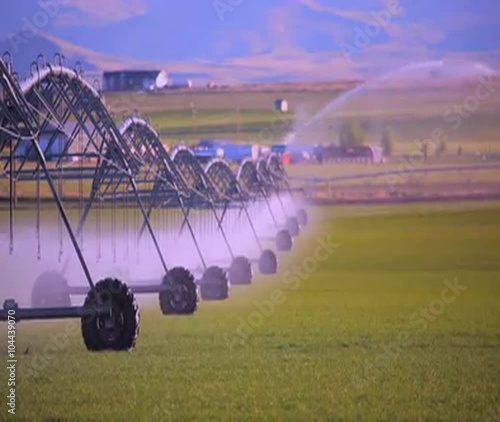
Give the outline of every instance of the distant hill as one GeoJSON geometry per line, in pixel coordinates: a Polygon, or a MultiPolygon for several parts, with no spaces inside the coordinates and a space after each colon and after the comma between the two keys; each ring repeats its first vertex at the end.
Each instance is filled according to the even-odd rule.
{"type": "Polygon", "coordinates": [[[53,63],[55,54],[59,53],[65,56],[66,60],[66,64],[70,67],[74,67],[76,62],[80,61],[84,70],[93,73],[98,71],[97,67],[84,59],[83,55],[77,53],[61,51],[61,48],[57,44],[40,34],[30,39],[26,39],[21,43],[22,38],[17,39],[11,39],[7,38],[0,41],[0,50],[1,54],[8,51],[13,58],[13,63],[14,69],[23,78],[29,75],[32,62],[36,60],[41,53],[47,62],[53,63]]]}
{"type": "MultiPolygon", "coordinates": [[[[158,66],[153,63],[132,63],[128,65],[117,60],[111,64],[109,58],[99,63],[100,55],[91,56],[89,52],[82,48],[73,48],[57,42],[53,37],[41,33],[28,40],[21,38],[13,39],[9,38],[0,40],[0,55],[8,51],[13,58],[14,69],[23,79],[29,75],[32,64],[41,53],[46,62],[53,63],[57,52],[65,57],[66,65],[71,68],[75,67],[76,63],[80,62],[85,73],[86,78],[91,79],[97,79],[101,80],[103,71],[110,70],[122,70],[144,68],[157,68],[158,66]],[[89,60],[97,59],[93,62],[89,60]]],[[[169,72],[169,76],[172,80],[177,81],[193,80],[198,81],[208,81],[211,77],[210,73],[198,72],[172,73],[169,72]]]]}

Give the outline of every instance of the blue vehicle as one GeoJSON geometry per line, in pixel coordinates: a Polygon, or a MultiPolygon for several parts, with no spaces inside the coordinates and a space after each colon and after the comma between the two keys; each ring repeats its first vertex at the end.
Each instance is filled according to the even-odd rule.
{"type": "Polygon", "coordinates": [[[241,162],[245,159],[255,157],[255,147],[250,144],[242,144],[236,143],[232,140],[216,139],[201,139],[198,144],[197,148],[206,150],[211,151],[223,151],[223,158],[228,161],[241,162]]]}
{"type": "Polygon", "coordinates": [[[199,145],[192,148],[193,153],[197,159],[203,163],[207,163],[215,158],[223,158],[223,151],[219,148],[213,145],[209,146],[203,145],[199,145]]]}

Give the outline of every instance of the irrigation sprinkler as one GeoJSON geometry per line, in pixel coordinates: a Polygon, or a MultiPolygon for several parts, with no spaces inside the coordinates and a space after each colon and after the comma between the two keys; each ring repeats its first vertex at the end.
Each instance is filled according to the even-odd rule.
{"type": "MultiPolygon", "coordinates": [[[[43,83],[42,75],[45,71],[36,66],[36,73],[21,87],[13,77],[8,55],[4,55],[0,62],[0,161],[2,165],[1,177],[9,180],[9,253],[13,254],[15,250],[15,238],[14,225],[16,209],[16,187],[19,182],[35,182],[39,193],[41,180],[47,183],[52,198],[55,203],[62,227],[66,230],[88,284],[88,292],[83,306],[44,306],[37,308],[21,308],[14,299],[6,299],[0,313],[0,321],[44,319],[80,318],[82,334],[86,346],[90,351],[109,350],[128,350],[134,347],[139,331],[139,309],[133,293],[126,284],[117,279],[107,278],[95,283],[77,240],[75,232],[63,203],[63,196],[56,185],[54,168],[49,166],[38,138],[44,123],[40,124],[39,117],[25,95],[29,88],[43,83]],[[29,156],[31,166],[26,165],[29,156]]],[[[90,97],[98,95],[93,89],[80,80],[79,88],[90,97]]],[[[40,222],[39,200],[37,202],[37,229],[40,222]]],[[[121,173],[126,169],[117,167],[114,172],[121,173]]],[[[78,75],[73,74],[65,76],[78,80],[78,75]]],[[[60,71],[56,74],[60,76],[64,73],[60,71]]],[[[47,98],[40,98],[41,103],[47,98]]],[[[50,277],[49,284],[54,281],[50,277]]],[[[114,140],[108,140],[111,145],[114,140]]]]}
{"type": "MultiPolygon", "coordinates": [[[[235,254],[234,248],[229,239],[225,222],[229,215],[228,211],[235,206],[234,198],[223,195],[213,179],[224,175],[227,170],[231,174],[230,168],[219,165],[211,167],[210,176],[206,171],[190,149],[183,147],[178,147],[172,153],[172,159],[179,171],[183,176],[189,189],[194,193],[188,207],[188,214],[193,211],[197,212],[199,217],[199,226],[206,238],[215,234],[214,230],[219,234],[230,260],[228,271],[229,277],[232,284],[250,284],[253,276],[250,260],[245,256],[235,254]]],[[[275,273],[276,271],[264,263],[262,273],[275,273]]],[[[205,294],[210,297],[212,288],[205,288],[201,285],[201,291],[205,290],[205,294]]],[[[185,225],[183,221],[181,233],[185,225]]],[[[226,261],[223,265],[227,265],[226,261]]]]}
{"type": "MultiPolygon", "coordinates": [[[[275,274],[277,271],[278,263],[276,255],[271,249],[264,249],[261,239],[260,239],[254,222],[250,214],[248,207],[252,199],[251,195],[243,189],[234,173],[227,162],[221,159],[213,159],[207,165],[205,169],[206,174],[221,199],[219,203],[222,209],[222,219],[232,207],[238,212],[238,223],[241,219],[241,216],[244,216],[250,230],[250,233],[256,244],[260,253],[258,260],[258,266],[261,274],[275,274]]],[[[231,264],[230,273],[237,273],[241,271],[241,266],[231,264]]]]}
{"type": "Polygon", "coordinates": [[[308,215],[306,210],[298,206],[295,196],[293,195],[291,187],[280,156],[276,153],[272,153],[266,158],[260,159],[257,164],[257,169],[272,191],[276,196],[283,212],[287,219],[286,226],[293,236],[297,236],[301,227],[305,227],[308,222],[308,215]],[[288,193],[289,199],[293,207],[292,214],[285,208],[281,195],[282,191],[288,193]]]}
{"type": "Polygon", "coordinates": [[[256,164],[250,159],[244,159],[237,172],[236,178],[240,185],[251,197],[254,204],[263,204],[268,213],[277,232],[275,238],[276,247],[278,251],[290,251],[292,248],[293,240],[289,230],[284,226],[279,224],[271,205],[271,186],[270,181],[264,179],[262,174],[258,172],[256,164]]]}
{"type": "MultiPolygon", "coordinates": [[[[149,203],[148,214],[157,213],[157,220],[162,220],[162,216],[169,220],[163,230],[167,233],[172,246],[174,247],[186,228],[201,263],[201,268],[194,268],[194,272],[202,273],[197,281],[202,299],[207,300],[224,300],[228,298],[230,283],[227,272],[220,266],[209,264],[207,258],[203,252],[198,238],[190,218],[190,211],[196,207],[200,208],[210,217],[210,210],[216,219],[217,217],[214,206],[208,195],[204,195],[204,191],[194,189],[190,182],[191,173],[185,173],[186,163],[176,154],[168,154],[157,133],[146,120],[136,117],[130,117],[123,123],[121,131],[133,149],[141,152],[149,170],[157,166],[155,172],[162,177],[161,183],[156,182],[148,195],[151,199],[149,203]]],[[[227,240],[225,233],[221,232],[223,239],[227,240]]],[[[237,282],[240,280],[231,280],[237,282]]]]}
{"type": "MultiPolygon", "coordinates": [[[[181,267],[167,268],[163,251],[150,219],[150,210],[156,199],[156,192],[166,190],[167,178],[147,166],[144,156],[135,151],[129,140],[119,130],[103,103],[98,91],[90,85],[75,71],[59,65],[48,65],[20,85],[30,107],[38,113],[43,125],[54,124],[62,133],[68,134],[63,146],[51,157],[56,161],[54,170],[62,188],[65,182],[73,180],[87,180],[90,184],[88,199],[74,198],[74,202],[80,204],[78,224],[75,233],[76,238],[83,241],[85,227],[91,210],[95,210],[97,261],[101,259],[101,223],[103,210],[111,214],[112,253],[116,257],[117,232],[116,221],[117,211],[133,207],[134,220],[144,228],[134,234],[140,238],[146,232],[160,263],[164,276],[158,278],[162,281],[140,281],[133,291],[137,294],[150,293],[159,293],[160,306],[164,314],[192,314],[197,310],[198,296],[194,277],[188,269],[181,267]],[[80,164],[63,166],[74,158],[80,164]]],[[[46,275],[42,274],[35,282],[32,301],[36,306],[44,302],[57,301],[61,297],[60,289],[45,289],[46,275]],[[38,293],[53,296],[49,298],[39,297],[38,293]]],[[[65,295],[88,294],[87,288],[66,286],[65,295]]],[[[59,278],[63,281],[69,262],[67,258],[59,278]]],[[[50,151],[55,139],[50,139],[45,150],[50,151]]],[[[29,180],[33,177],[27,172],[22,175],[29,180]]]]}

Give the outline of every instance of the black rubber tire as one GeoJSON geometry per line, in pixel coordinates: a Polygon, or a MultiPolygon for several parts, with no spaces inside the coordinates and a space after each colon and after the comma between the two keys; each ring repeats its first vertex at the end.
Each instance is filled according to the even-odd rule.
{"type": "Polygon", "coordinates": [[[159,293],[159,303],[161,311],[165,315],[191,315],[196,312],[198,303],[198,295],[197,288],[194,277],[190,271],[182,267],[175,267],[167,272],[161,283],[168,288],[159,293]]]}
{"type": "Polygon", "coordinates": [[[89,351],[103,351],[107,350],[118,351],[124,351],[131,350],[135,346],[140,330],[140,318],[139,307],[132,291],[126,284],[116,279],[108,278],[98,282],[95,286],[88,294],[84,303],[84,314],[81,320],[81,327],[83,339],[86,346],[89,351]],[[95,308],[103,305],[110,305],[113,310],[114,322],[114,331],[111,335],[107,328],[103,327],[106,321],[106,317],[96,315],[95,308]]]}
{"type": "Polygon", "coordinates": [[[288,230],[284,229],[278,232],[276,236],[276,247],[278,251],[288,251],[292,250],[293,240],[288,230]]]}
{"type": "Polygon", "coordinates": [[[295,217],[288,217],[286,221],[286,228],[292,237],[297,237],[300,233],[300,226],[297,218],[295,217]]]}
{"type": "Polygon", "coordinates": [[[31,297],[32,307],[37,308],[66,307],[71,306],[71,298],[69,293],[67,280],[60,272],[54,271],[47,271],[38,276],[33,286],[31,297]]]}
{"type": "Polygon", "coordinates": [[[308,214],[306,210],[304,209],[299,209],[297,212],[296,216],[300,226],[303,227],[307,226],[308,222],[308,214]]]}
{"type": "Polygon", "coordinates": [[[205,271],[199,283],[201,298],[206,301],[215,301],[226,300],[229,296],[230,283],[229,282],[227,272],[220,267],[216,266],[212,266],[205,271]]]}
{"type": "Polygon", "coordinates": [[[238,257],[234,258],[229,269],[229,280],[232,285],[250,285],[252,281],[253,275],[252,267],[250,262],[247,258],[243,256],[238,257]]]}
{"type": "Polygon", "coordinates": [[[276,274],[278,267],[278,261],[275,253],[271,250],[264,250],[261,255],[259,261],[259,272],[264,275],[269,275],[276,274]]]}

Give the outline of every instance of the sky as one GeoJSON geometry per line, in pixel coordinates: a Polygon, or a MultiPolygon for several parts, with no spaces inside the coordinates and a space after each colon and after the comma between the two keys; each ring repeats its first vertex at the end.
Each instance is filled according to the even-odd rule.
{"type": "Polygon", "coordinates": [[[8,2],[0,16],[0,47],[11,51],[25,69],[40,52],[51,59],[55,51],[62,51],[69,60],[81,60],[88,69],[113,70],[131,68],[165,68],[167,72],[193,75],[226,83],[277,81],[352,79],[364,78],[416,62],[430,60],[479,61],[500,69],[500,2],[495,0],[213,0],[22,0],[8,2]]]}

